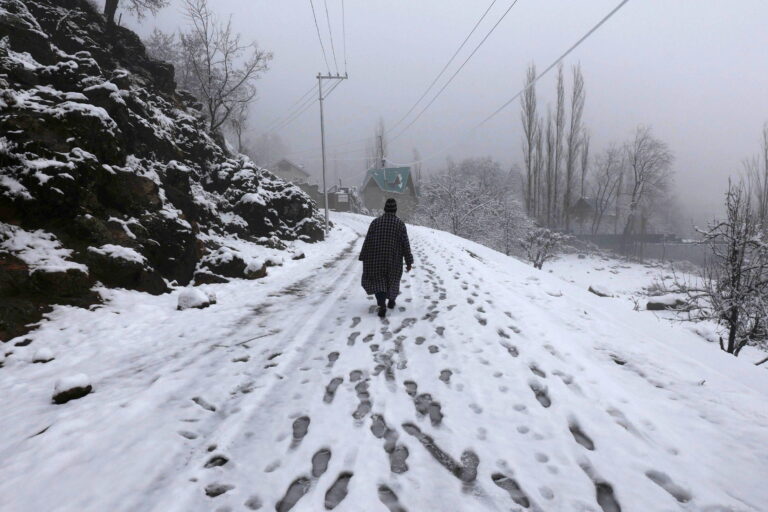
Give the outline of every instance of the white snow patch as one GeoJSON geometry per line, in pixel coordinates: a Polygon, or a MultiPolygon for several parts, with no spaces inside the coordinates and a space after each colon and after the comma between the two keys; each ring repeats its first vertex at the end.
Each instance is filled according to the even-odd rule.
{"type": "Polygon", "coordinates": [[[145,266],[147,262],[145,257],[135,250],[131,248],[124,246],[112,244],[105,244],[97,248],[95,247],[89,247],[88,250],[94,253],[118,259],[122,259],[128,261],[137,263],[145,266]]]}
{"type": "Polygon", "coordinates": [[[45,363],[50,361],[55,358],[53,352],[48,348],[39,348],[35,353],[32,359],[32,363],[45,363]]]}
{"type": "Polygon", "coordinates": [[[203,308],[216,303],[216,295],[212,292],[207,293],[201,289],[196,287],[189,287],[184,289],[179,293],[177,307],[178,310],[184,310],[192,308],[203,308]]]}
{"type": "Polygon", "coordinates": [[[69,249],[65,249],[54,235],[43,230],[27,231],[12,225],[0,223],[0,249],[7,251],[23,261],[29,266],[31,271],[56,272],[64,272],[70,269],[75,269],[88,274],[88,269],[85,265],[67,260],[73,252],[69,249]]]}
{"type": "Polygon", "coordinates": [[[84,388],[91,385],[91,380],[85,373],[79,373],[59,378],[55,383],[54,390],[54,394],[56,394],[78,388],[84,388]]]}

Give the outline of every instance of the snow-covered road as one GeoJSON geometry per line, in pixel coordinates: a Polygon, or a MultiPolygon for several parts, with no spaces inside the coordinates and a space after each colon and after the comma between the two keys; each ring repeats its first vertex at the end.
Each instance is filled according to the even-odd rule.
{"type": "Polygon", "coordinates": [[[263,280],[212,286],[219,304],[203,310],[175,311],[175,296],[150,297],[132,292],[111,292],[111,302],[96,311],[62,308],[9,357],[0,372],[0,511],[159,511],[322,510],[395,512],[509,510],[578,511],[768,511],[768,372],[715,350],[685,329],[630,310],[625,302],[603,298],[474,243],[429,229],[409,227],[417,268],[404,279],[398,306],[382,323],[359,285],[361,267],[356,258],[370,218],[337,213],[332,238],[263,280]],[[63,405],[50,403],[54,379],[82,371],[91,377],[95,393],[63,405]],[[57,359],[44,365],[29,362],[40,348],[50,349],[57,359]]]}

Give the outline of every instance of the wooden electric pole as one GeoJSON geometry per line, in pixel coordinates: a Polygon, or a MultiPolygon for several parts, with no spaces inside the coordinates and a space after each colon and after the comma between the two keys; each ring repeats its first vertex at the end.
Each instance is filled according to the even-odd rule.
{"type": "Polygon", "coordinates": [[[324,118],[323,103],[324,99],[322,86],[323,80],[328,80],[332,79],[337,80],[349,79],[346,73],[343,75],[338,74],[334,75],[323,75],[319,72],[317,76],[318,82],[320,113],[321,141],[322,159],[322,174],[325,217],[325,233],[328,234],[329,228],[329,216],[328,199],[326,181],[326,157],[325,146],[324,123],[324,118]]]}

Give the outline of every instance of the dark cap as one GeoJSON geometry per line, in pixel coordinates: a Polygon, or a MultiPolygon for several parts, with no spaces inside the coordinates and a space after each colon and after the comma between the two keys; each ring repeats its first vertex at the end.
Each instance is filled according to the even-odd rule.
{"type": "Polygon", "coordinates": [[[384,210],[385,213],[395,213],[397,210],[397,204],[395,199],[393,198],[388,198],[385,203],[384,210]]]}

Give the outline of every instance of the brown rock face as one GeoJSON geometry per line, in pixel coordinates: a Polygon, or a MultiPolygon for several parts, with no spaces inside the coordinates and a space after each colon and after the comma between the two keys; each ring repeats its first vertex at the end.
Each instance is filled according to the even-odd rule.
{"type": "Polygon", "coordinates": [[[324,236],[316,206],[301,190],[280,180],[243,157],[231,155],[217,142],[219,135],[210,133],[193,96],[175,90],[172,66],[149,59],[138,36],[123,27],[107,30],[103,17],[85,0],[4,0],[0,16],[0,64],[0,226],[10,224],[31,232],[39,229],[51,234],[71,253],[71,260],[88,266],[88,271],[32,272],[0,241],[0,341],[23,334],[54,304],[88,305],[99,299],[91,290],[95,282],[158,294],[168,290],[167,281],[187,285],[198,271],[201,280],[215,281],[228,277],[246,277],[245,264],[239,269],[201,269],[201,260],[217,249],[214,237],[234,236],[280,248],[289,240],[318,241],[324,236]],[[96,254],[89,249],[106,245],[122,246],[138,253],[146,262],[142,264],[96,254]]]}

